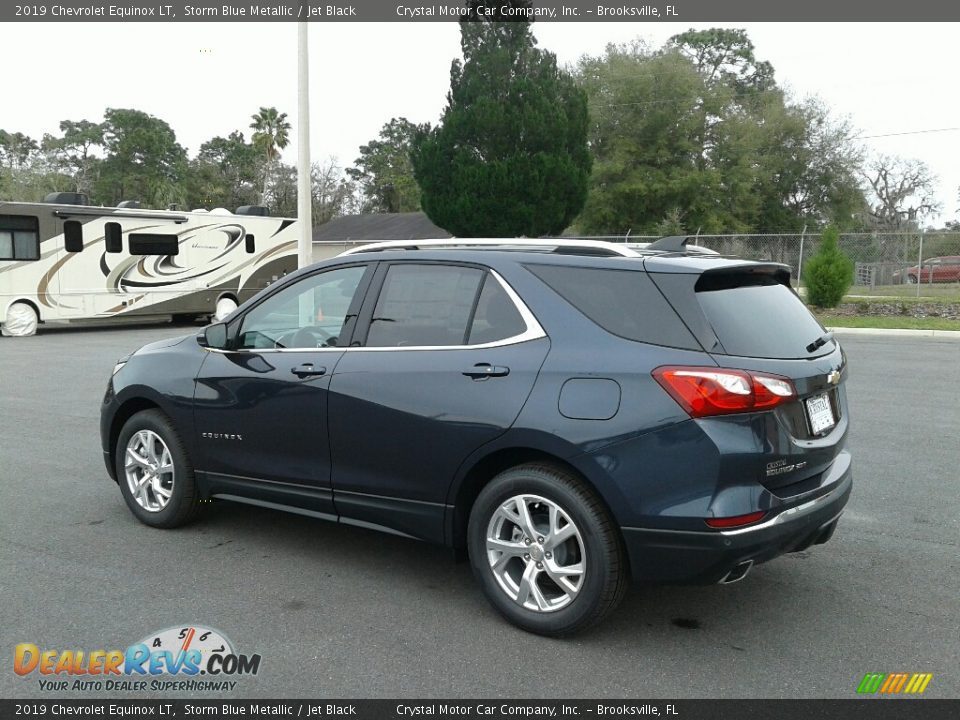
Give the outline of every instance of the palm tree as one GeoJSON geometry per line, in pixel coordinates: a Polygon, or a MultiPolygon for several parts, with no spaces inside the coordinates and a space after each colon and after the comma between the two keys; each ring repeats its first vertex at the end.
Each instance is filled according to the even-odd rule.
{"type": "Polygon", "coordinates": [[[269,181],[273,166],[283,149],[289,144],[289,133],[291,126],[287,119],[287,113],[279,113],[275,107],[260,107],[259,112],[252,116],[253,121],[250,126],[254,131],[252,139],[254,145],[263,149],[266,157],[261,203],[265,203],[269,181]]]}

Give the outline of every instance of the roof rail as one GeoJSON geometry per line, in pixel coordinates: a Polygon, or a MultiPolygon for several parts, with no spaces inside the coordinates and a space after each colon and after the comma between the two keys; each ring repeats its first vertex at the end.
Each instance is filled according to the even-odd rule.
{"type": "Polygon", "coordinates": [[[448,239],[398,240],[372,243],[345,250],[340,256],[369,252],[375,252],[391,250],[415,250],[435,248],[442,249],[479,249],[522,250],[531,248],[552,249],[557,252],[569,251],[573,254],[585,254],[630,257],[641,257],[641,253],[621,243],[587,240],[514,238],[503,239],[481,238],[448,239]]]}

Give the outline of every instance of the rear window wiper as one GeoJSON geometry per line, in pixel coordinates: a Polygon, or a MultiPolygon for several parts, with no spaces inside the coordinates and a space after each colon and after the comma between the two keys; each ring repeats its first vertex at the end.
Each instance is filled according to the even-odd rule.
{"type": "Polygon", "coordinates": [[[832,340],[833,340],[833,332],[828,332],[809,344],[805,348],[808,353],[812,353],[832,340]]]}

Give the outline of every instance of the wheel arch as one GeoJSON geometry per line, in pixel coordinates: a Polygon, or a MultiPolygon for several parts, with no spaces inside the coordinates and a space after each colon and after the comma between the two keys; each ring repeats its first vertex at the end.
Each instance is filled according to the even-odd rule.
{"type": "Polygon", "coordinates": [[[7,303],[4,309],[3,321],[6,322],[6,316],[9,310],[9,308],[18,303],[26,304],[32,308],[37,315],[38,322],[43,322],[43,318],[37,303],[30,299],[25,297],[18,297],[7,303]]]}
{"type": "MultiPolygon", "coordinates": [[[[462,471],[452,486],[448,501],[447,544],[459,551],[466,549],[467,528],[471,510],[482,489],[500,473],[512,467],[530,463],[546,464],[571,473],[584,483],[594,494],[617,525],[614,513],[606,496],[601,492],[596,481],[601,479],[593,475],[568,452],[558,452],[559,448],[537,443],[501,444],[465,462],[462,471]]],[[[552,437],[553,443],[559,442],[557,438],[552,437]]]]}

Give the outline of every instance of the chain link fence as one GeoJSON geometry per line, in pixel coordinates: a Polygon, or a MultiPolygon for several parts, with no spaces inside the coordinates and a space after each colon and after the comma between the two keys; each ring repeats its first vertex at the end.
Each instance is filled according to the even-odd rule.
{"type": "MultiPolygon", "coordinates": [[[[847,233],[839,235],[839,248],[854,261],[854,275],[848,295],[870,297],[930,297],[960,303],[960,231],[911,231],[895,233],[847,233]]],[[[723,255],[753,260],[778,262],[789,266],[795,287],[803,288],[803,266],[819,250],[820,233],[765,233],[753,234],[700,235],[690,239],[690,243],[713,250],[723,255]]],[[[349,248],[377,240],[313,243],[314,261],[331,257],[349,248]]],[[[615,236],[579,236],[565,239],[586,239],[616,242],[645,243],[657,240],[658,236],[619,235],[615,236]]]]}
{"type": "MultiPolygon", "coordinates": [[[[944,231],[921,232],[913,231],[894,233],[846,233],[840,235],[839,248],[854,261],[855,270],[849,295],[909,296],[943,296],[960,297],[960,232],[944,231]]],[[[782,263],[790,266],[794,285],[803,287],[803,266],[819,249],[821,235],[810,233],[767,233],[757,234],[700,235],[690,239],[689,243],[713,250],[723,255],[747,259],[782,263]]],[[[642,243],[657,240],[656,236],[631,236],[595,236],[588,239],[642,243]]]]}

